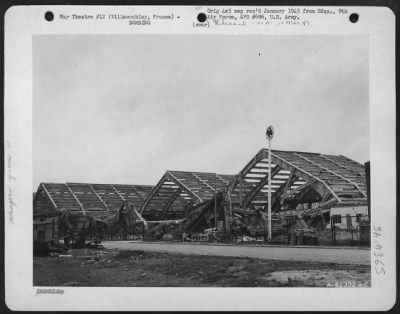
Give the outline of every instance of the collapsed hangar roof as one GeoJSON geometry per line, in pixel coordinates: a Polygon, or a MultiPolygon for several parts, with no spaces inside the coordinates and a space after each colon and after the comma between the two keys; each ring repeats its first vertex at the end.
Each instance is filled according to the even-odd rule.
{"type": "Polygon", "coordinates": [[[234,175],[228,175],[204,172],[172,171],[167,171],[160,180],[148,196],[141,209],[141,214],[145,216],[150,213],[157,216],[161,219],[165,218],[169,214],[183,215],[188,206],[198,204],[213,198],[216,192],[224,192],[229,183],[234,179],[234,175]]]}
{"type": "MultiPolygon", "coordinates": [[[[164,219],[171,215],[183,216],[190,205],[196,205],[213,198],[216,192],[226,193],[233,207],[247,208],[251,206],[257,206],[266,207],[268,200],[268,150],[262,148],[237,175],[228,175],[205,172],[173,171],[167,171],[155,186],[145,185],[100,184],[78,183],[41,183],[35,196],[35,200],[43,194],[47,197],[54,208],[67,208],[72,211],[93,214],[101,212],[108,213],[120,207],[122,202],[127,200],[133,203],[143,215],[152,215],[160,219],[164,219]]],[[[303,198],[314,199],[320,203],[320,207],[338,205],[367,204],[367,199],[365,170],[363,165],[342,155],[331,155],[315,153],[292,151],[272,150],[271,157],[271,186],[273,211],[279,210],[282,201],[286,200],[303,198]]]]}
{"type": "MultiPolygon", "coordinates": [[[[366,179],[364,166],[342,155],[330,155],[315,153],[293,151],[271,150],[271,178],[272,206],[275,210],[279,210],[281,205],[284,200],[303,197],[311,202],[313,200],[320,203],[320,207],[336,204],[341,205],[367,203],[366,179]]],[[[261,149],[239,173],[231,183],[228,189],[233,204],[242,208],[246,208],[250,206],[266,206],[268,197],[268,176],[269,170],[268,149],[261,149]]]]}
{"type": "Polygon", "coordinates": [[[82,214],[109,214],[120,208],[121,204],[126,200],[132,203],[139,209],[142,205],[145,199],[152,189],[152,185],[135,185],[113,184],[68,183],[41,183],[39,186],[34,198],[34,202],[40,197],[45,197],[54,209],[67,209],[73,213],[82,214]]]}

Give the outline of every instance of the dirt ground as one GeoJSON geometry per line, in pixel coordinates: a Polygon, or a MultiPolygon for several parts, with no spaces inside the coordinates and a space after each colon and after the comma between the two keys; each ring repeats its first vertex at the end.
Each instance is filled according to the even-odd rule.
{"type": "Polygon", "coordinates": [[[323,263],[282,261],[248,258],[190,255],[134,250],[106,250],[104,251],[85,251],[85,255],[69,257],[34,257],[33,282],[34,286],[120,286],[127,287],[131,286],[148,287],[289,287],[332,287],[340,285],[369,287],[371,275],[370,267],[365,265],[347,265],[331,263],[323,263]]]}

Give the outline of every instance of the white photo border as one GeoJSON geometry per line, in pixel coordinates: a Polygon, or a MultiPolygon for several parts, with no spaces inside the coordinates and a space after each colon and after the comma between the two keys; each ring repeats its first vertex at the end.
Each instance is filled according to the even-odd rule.
{"type": "Polygon", "coordinates": [[[351,7],[350,11],[359,13],[360,19],[356,24],[348,22],[348,16],[327,17],[318,15],[311,17],[312,25],[308,27],[261,27],[250,25],[246,27],[194,28],[193,24],[198,13],[206,10],[208,6],[114,6],[15,6],[8,9],[5,16],[5,101],[4,105],[5,127],[5,183],[4,187],[5,205],[5,289],[7,306],[15,310],[222,310],[388,310],[394,305],[396,298],[396,161],[395,40],[395,15],[390,9],[383,7],[351,7]],[[379,239],[384,251],[385,275],[379,275],[374,270],[375,260],[373,242],[371,247],[372,287],[368,288],[160,288],[66,287],[53,287],[63,289],[61,294],[37,294],[38,288],[32,285],[32,241],[21,241],[32,236],[32,36],[48,34],[156,34],[262,34],[279,36],[288,34],[359,35],[369,35],[370,75],[370,136],[372,228],[381,228],[382,234],[379,239]],[[115,11],[132,14],[175,13],[183,17],[167,27],[157,24],[142,28],[128,27],[124,24],[107,21],[93,23],[77,20],[67,24],[56,20],[49,24],[44,18],[44,12],[50,10],[56,14],[95,14],[115,11]]]}

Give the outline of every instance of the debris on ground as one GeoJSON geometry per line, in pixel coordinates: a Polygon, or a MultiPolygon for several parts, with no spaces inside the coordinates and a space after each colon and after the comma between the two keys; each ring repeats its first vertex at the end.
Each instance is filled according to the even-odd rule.
{"type": "Polygon", "coordinates": [[[81,267],[82,267],[88,264],[95,264],[110,263],[112,260],[118,253],[104,250],[105,251],[101,250],[99,251],[96,250],[92,251],[85,251],[86,255],[80,255],[75,252],[75,258],[83,260],[82,264],[81,262],[81,267]]]}
{"type": "Polygon", "coordinates": [[[125,287],[129,286],[146,287],[284,287],[326,287],[331,284],[352,281],[365,285],[370,283],[371,277],[371,269],[366,265],[350,265],[327,263],[269,260],[241,257],[207,256],[177,254],[162,252],[153,252],[138,250],[119,250],[115,249],[101,250],[82,249],[80,250],[71,250],[70,258],[42,257],[34,257],[34,264],[33,281],[35,286],[118,286],[125,287]]]}
{"type": "MultiPolygon", "coordinates": [[[[333,271],[330,269],[319,269],[317,270],[298,270],[276,271],[266,274],[263,278],[264,280],[273,281],[280,285],[287,286],[300,286],[298,285],[307,286],[325,286],[329,283],[336,282],[362,282],[369,281],[363,273],[362,271],[354,270],[337,270],[333,271]]],[[[367,276],[370,277],[370,274],[367,276]]]]}

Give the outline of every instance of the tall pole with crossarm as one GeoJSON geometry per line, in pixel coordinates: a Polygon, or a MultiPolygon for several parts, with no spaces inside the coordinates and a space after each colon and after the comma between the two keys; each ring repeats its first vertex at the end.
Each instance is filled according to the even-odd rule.
{"type": "Polygon", "coordinates": [[[272,241],[272,216],[271,195],[271,141],[273,137],[274,133],[274,130],[272,126],[268,126],[266,132],[266,136],[268,140],[268,166],[269,164],[268,171],[268,241],[272,241]]]}

